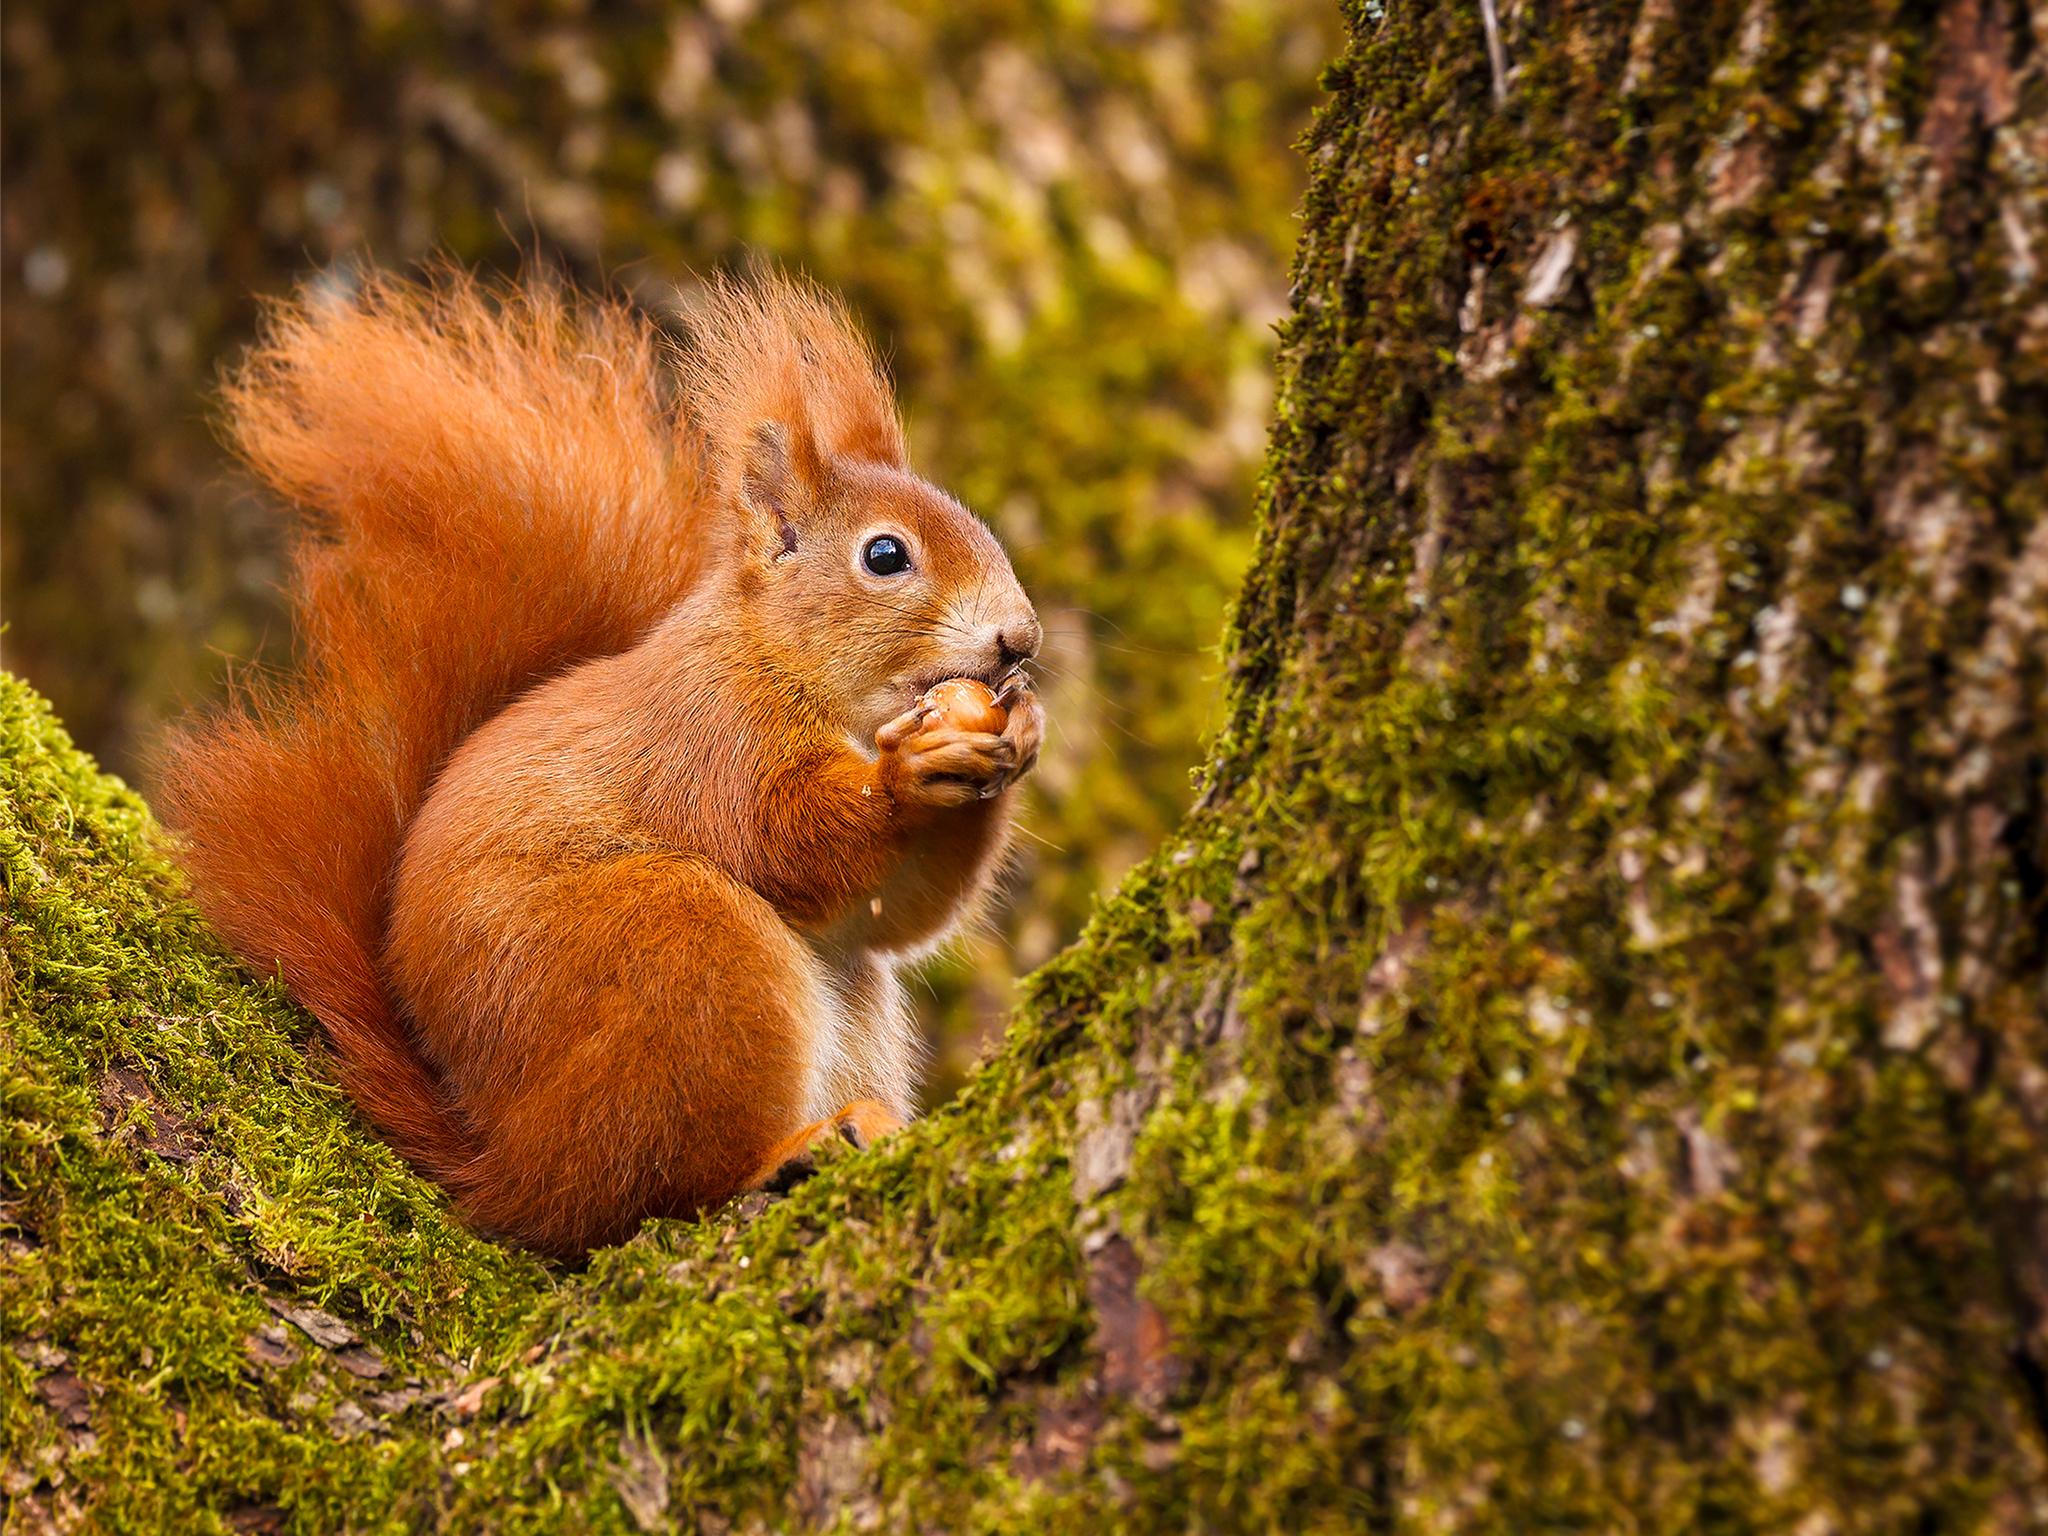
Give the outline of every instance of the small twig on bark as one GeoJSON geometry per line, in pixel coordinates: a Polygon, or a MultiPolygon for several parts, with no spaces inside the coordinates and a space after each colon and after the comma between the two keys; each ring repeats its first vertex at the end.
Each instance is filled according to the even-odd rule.
{"type": "Polygon", "coordinates": [[[1506,69],[1507,65],[1504,47],[1501,38],[1496,0],[1479,0],[1486,37],[1488,58],[1491,70],[1493,95],[1496,106],[1504,106],[1507,99],[1506,69]]]}

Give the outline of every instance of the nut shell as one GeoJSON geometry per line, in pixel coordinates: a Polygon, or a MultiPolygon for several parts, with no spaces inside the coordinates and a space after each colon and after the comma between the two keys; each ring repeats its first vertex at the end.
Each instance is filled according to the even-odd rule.
{"type": "Polygon", "coordinates": [[[1000,734],[1007,725],[1007,711],[997,703],[994,693],[977,679],[957,678],[939,683],[927,691],[923,699],[923,706],[946,725],[960,731],[1000,734]]]}

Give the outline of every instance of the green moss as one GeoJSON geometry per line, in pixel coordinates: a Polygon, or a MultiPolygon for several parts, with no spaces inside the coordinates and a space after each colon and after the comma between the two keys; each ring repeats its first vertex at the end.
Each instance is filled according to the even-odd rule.
{"type": "Polygon", "coordinates": [[[0,861],[7,897],[0,942],[5,964],[4,1272],[0,1287],[9,1497],[88,1502],[111,1528],[166,1529],[199,1507],[288,1498],[308,1512],[372,1496],[394,1471],[369,1445],[334,1441],[329,1423],[352,1377],[307,1359],[252,1384],[245,1339],[273,1321],[266,1298],[318,1305],[350,1317],[387,1363],[388,1380],[435,1375],[533,1310],[551,1283],[537,1265],[469,1235],[391,1153],[362,1135],[339,1094],[310,1075],[303,1022],[272,988],[243,979],[179,898],[139,801],[80,756],[23,683],[0,679],[0,861]],[[46,1411],[37,1385],[70,1376],[85,1386],[87,1425],[66,1427],[46,1411]]]}

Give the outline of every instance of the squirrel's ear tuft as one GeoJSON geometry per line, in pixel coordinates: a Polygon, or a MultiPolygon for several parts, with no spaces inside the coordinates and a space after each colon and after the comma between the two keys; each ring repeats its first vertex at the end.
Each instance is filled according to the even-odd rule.
{"type": "Polygon", "coordinates": [[[792,428],[778,421],[757,422],[747,442],[740,478],[740,493],[746,505],[775,528],[784,556],[797,549],[800,528],[817,499],[823,468],[816,446],[807,427],[792,428]]]}
{"type": "Polygon", "coordinates": [[[904,444],[890,389],[873,352],[840,302],[810,283],[762,271],[750,277],[712,276],[688,303],[689,343],[681,355],[685,422],[700,444],[719,483],[737,500],[753,500],[756,462],[764,498],[776,483],[774,451],[761,448],[763,426],[785,433],[782,455],[789,474],[816,487],[826,461],[846,459],[903,467],[904,444]]]}

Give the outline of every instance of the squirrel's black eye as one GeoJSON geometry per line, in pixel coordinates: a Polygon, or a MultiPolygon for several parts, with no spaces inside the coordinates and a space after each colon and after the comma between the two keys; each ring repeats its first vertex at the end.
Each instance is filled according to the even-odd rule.
{"type": "Polygon", "coordinates": [[[908,551],[900,540],[890,535],[880,535],[869,540],[863,550],[863,564],[871,574],[887,577],[909,570],[910,562],[908,551]]]}

